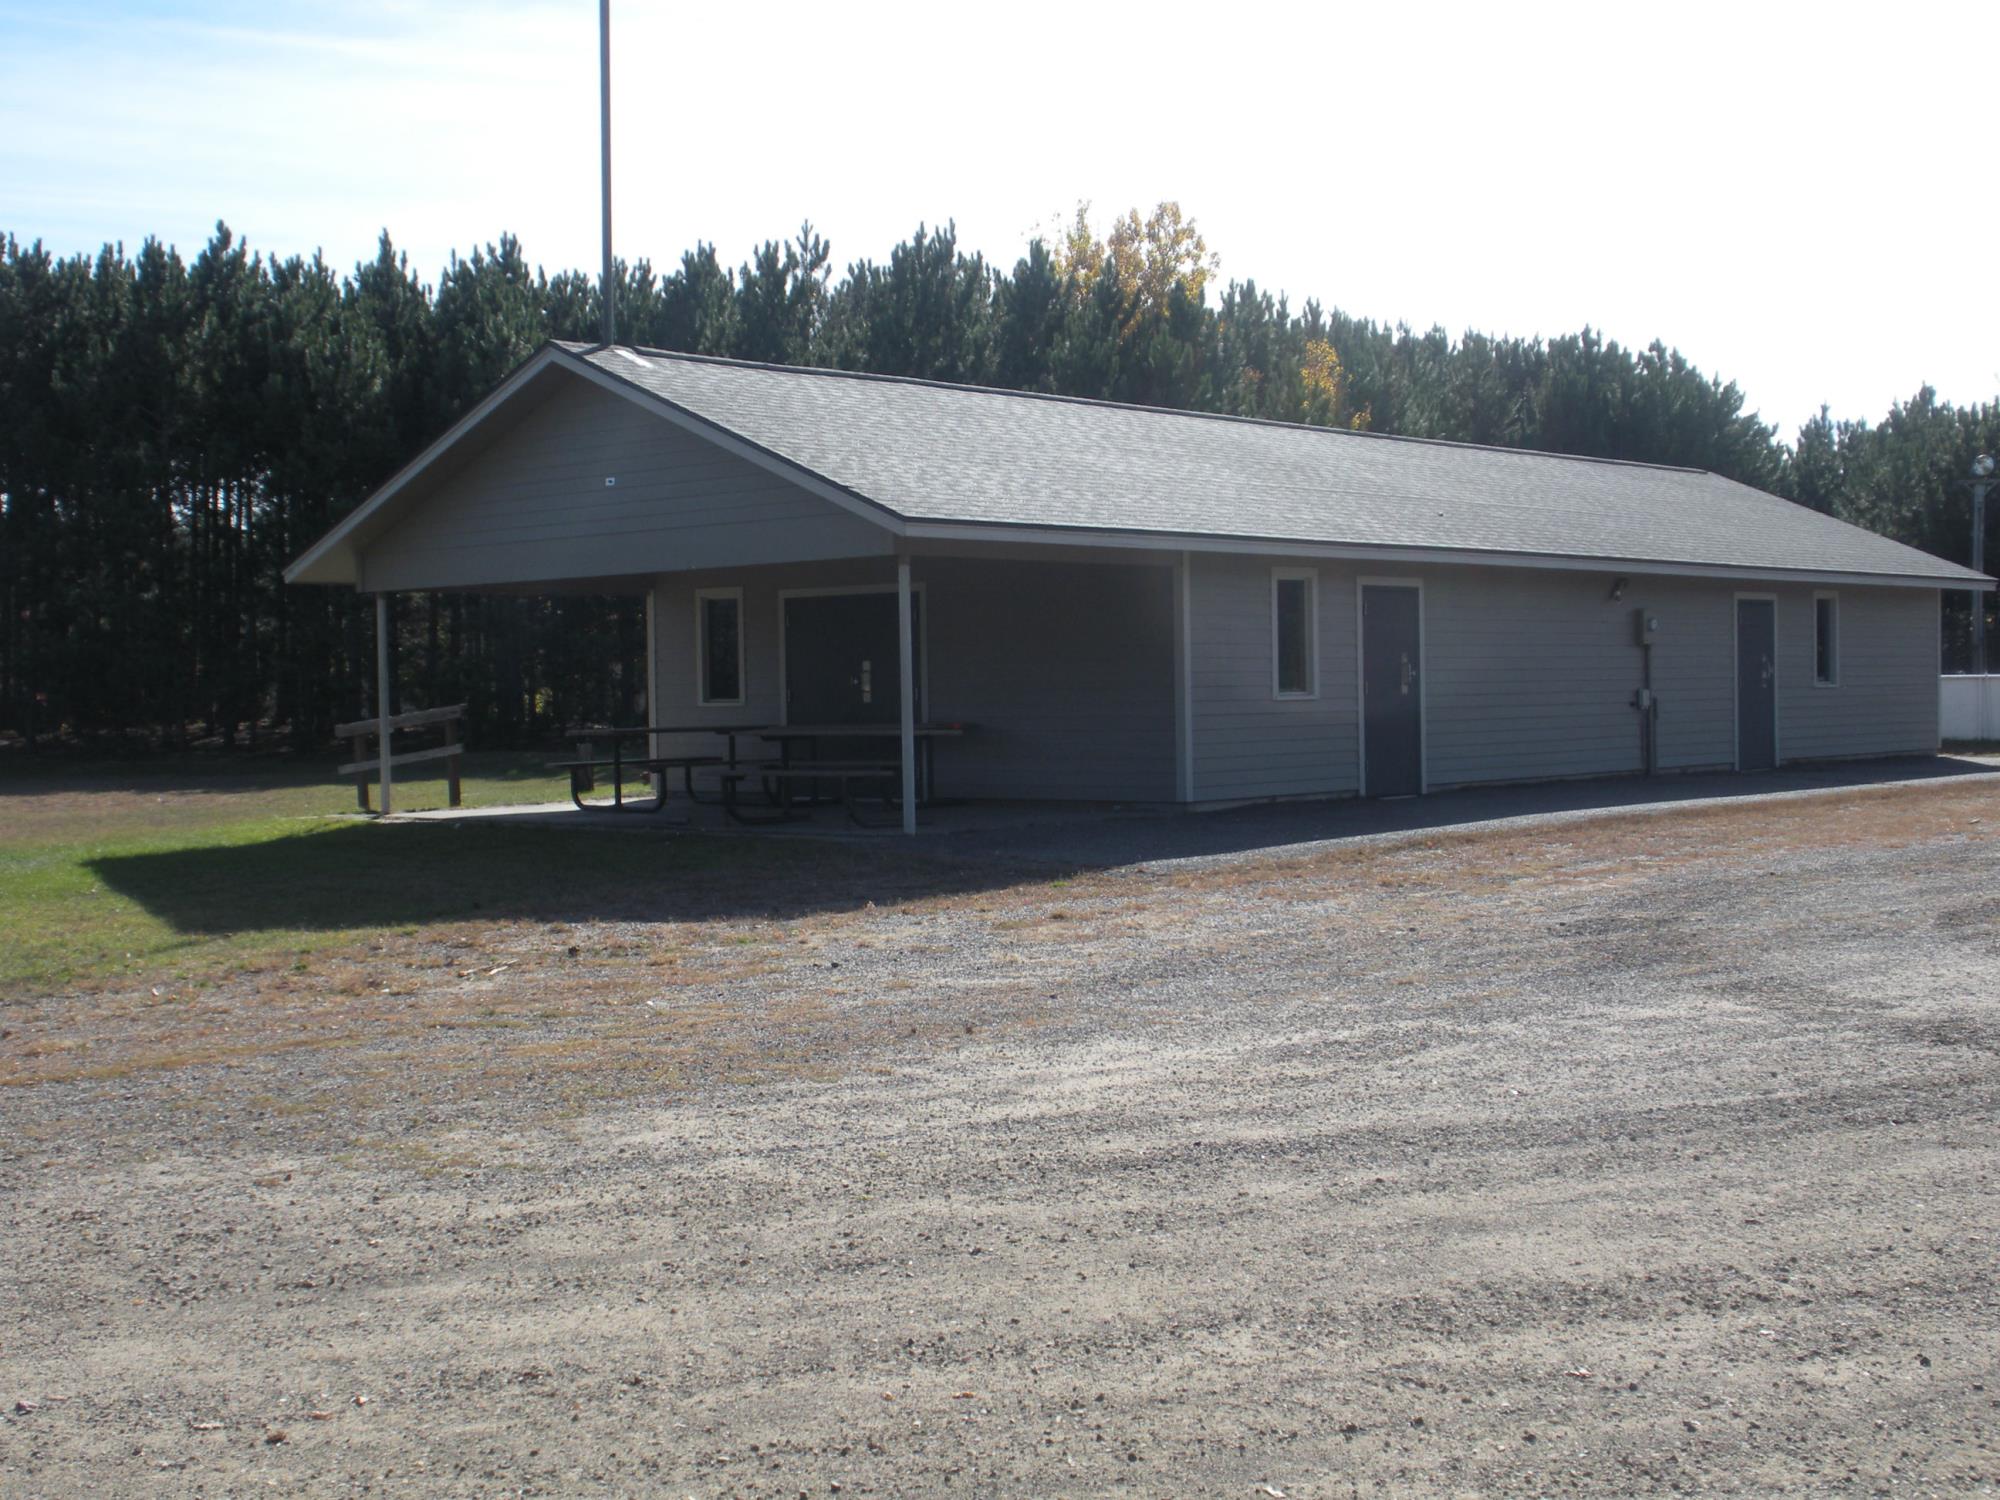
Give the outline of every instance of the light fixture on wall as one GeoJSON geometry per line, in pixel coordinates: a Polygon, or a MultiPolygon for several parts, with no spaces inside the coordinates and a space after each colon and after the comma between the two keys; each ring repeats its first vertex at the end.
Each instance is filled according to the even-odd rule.
{"type": "Polygon", "coordinates": [[[1623,597],[1629,582],[1628,578],[1624,576],[1618,576],[1613,580],[1609,596],[1611,602],[1620,601],[1623,597]]]}

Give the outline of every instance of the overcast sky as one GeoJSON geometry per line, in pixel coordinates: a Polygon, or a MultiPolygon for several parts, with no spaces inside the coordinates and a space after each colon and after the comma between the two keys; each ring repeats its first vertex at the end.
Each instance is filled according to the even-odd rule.
{"type": "MultiPolygon", "coordinates": [[[[1927,381],[1960,403],[2000,395],[1994,143],[2000,128],[2000,5],[1516,4],[1261,7],[682,4],[614,0],[617,251],[670,267],[695,239],[713,240],[731,264],[808,217],[832,242],[837,265],[881,255],[918,225],[956,219],[962,243],[1009,267],[1031,235],[1089,199],[1100,215],[1173,197],[1200,223],[1229,276],[1382,320],[1548,336],[1590,324],[1631,345],[1660,338],[1740,387],[1785,437],[1819,405],[1872,420],[1927,381]]],[[[221,217],[264,252],[324,254],[349,268],[387,227],[429,280],[449,255],[512,230],[548,269],[598,261],[595,3],[56,0],[39,6],[0,0],[0,227],[65,254],[157,234],[192,254],[221,217]]]]}

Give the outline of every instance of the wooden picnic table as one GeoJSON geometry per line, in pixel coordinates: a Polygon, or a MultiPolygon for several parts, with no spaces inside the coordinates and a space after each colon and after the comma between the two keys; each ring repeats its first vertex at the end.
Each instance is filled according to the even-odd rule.
{"type": "MultiPolygon", "coordinates": [[[[900,741],[901,729],[897,723],[773,725],[758,731],[760,739],[779,745],[781,768],[803,771],[818,759],[821,741],[885,740],[900,741]],[[793,761],[794,746],[804,747],[804,759],[793,761]]],[[[935,802],[934,750],[938,739],[961,738],[970,726],[960,722],[927,722],[913,727],[918,752],[919,802],[935,802]]]]}
{"type": "Polygon", "coordinates": [[[765,723],[741,723],[737,724],[699,724],[652,726],[626,731],[617,731],[623,734],[664,735],[685,735],[710,734],[722,737],[726,745],[725,760],[733,769],[739,760],[737,744],[739,737],[763,732],[773,727],[765,723]]]}
{"type": "MultiPolygon", "coordinates": [[[[821,759],[821,742],[900,741],[899,724],[825,724],[791,725],[711,723],[578,728],[569,732],[578,745],[577,757],[552,764],[570,772],[572,801],[583,810],[607,810],[604,804],[586,804],[582,794],[594,788],[594,770],[609,766],[614,794],[608,810],[624,811],[623,778],[628,769],[652,774],[656,793],[648,802],[629,804],[631,810],[659,811],[667,805],[667,775],[680,770],[689,802],[701,801],[694,788],[693,771],[713,768],[719,776],[723,806],[735,822],[777,821],[796,816],[799,790],[816,802],[816,781],[834,782],[851,816],[861,821],[854,805],[854,787],[876,781],[891,781],[900,771],[900,757],[821,759]],[[627,755],[623,741],[667,735],[716,735],[725,741],[724,755],[653,756],[649,750],[627,755]],[[762,779],[768,798],[779,809],[775,818],[746,818],[739,807],[740,786],[753,778],[762,779]],[[780,758],[776,765],[742,759],[738,739],[753,735],[777,746],[780,758]],[[609,754],[597,752],[597,741],[609,741],[609,754]]],[[[928,723],[916,726],[920,802],[935,801],[934,746],[938,739],[962,737],[968,726],[961,723],[928,723]]],[[[900,798],[888,795],[884,802],[894,805],[900,798]]]]}
{"type": "Polygon", "coordinates": [[[608,810],[625,811],[622,780],[628,767],[653,776],[656,794],[649,803],[634,804],[635,808],[656,812],[663,809],[668,801],[667,776],[674,769],[682,771],[685,791],[690,802],[699,801],[692,780],[694,769],[721,767],[733,772],[739,768],[738,738],[771,727],[761,724],[714,724],[576,728],[569,732],[579,747],[575,758],[553,763],[552,768],[570,771],[572,801],[582,810],[606,810],[603,804],[586,804],[582,794],[594,788],[594,769],[608,765],[612,772],[613,800],[608,810]],[[654,756],[648,752],[627,756],[622,742],[638,736],[713,734],[725,739],[725,755],[654,756]],[[610,754],[601,756],[595,749],[597,740],[610,740],[610,754]]]}

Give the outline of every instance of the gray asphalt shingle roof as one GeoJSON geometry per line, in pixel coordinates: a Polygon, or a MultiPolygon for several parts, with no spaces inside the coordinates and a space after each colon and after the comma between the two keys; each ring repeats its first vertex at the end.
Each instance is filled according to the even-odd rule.
{"type": "Polygon", "coordinates": [[[563,345],[572,355],[906,520],[1457,551],[1970,581],[1978,574],[1758,490],[1706,472],[1348,432],[917,381],[753,364],[621,348],[563,345]]]}

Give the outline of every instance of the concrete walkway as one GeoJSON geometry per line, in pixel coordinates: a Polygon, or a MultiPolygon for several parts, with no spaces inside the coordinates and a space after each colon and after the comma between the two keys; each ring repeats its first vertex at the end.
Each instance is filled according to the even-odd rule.
{"type": "Polygon", "coordinates": [[[1939,756],[1866,762],[1752,774],[1726,773],[1617,778],[1449,791],[1418,798],[1266,804],[1142,824],[1129,819],[1100,819],[1088,837],[1064,848],[1027,829],[986,843],[986,851],[1091,867],[1211,860],[1344,843],[1388,841],[1436,830],[1548,824],[1612,815],[1668,814],[1679,808],[1836,795],[1852,791],[1967,779],[1990,782],[2000,797],[2000,758],[1939,756]]]}
{"type": "MultiPolygon", "coordinates": [[[[1935,756],[1846,763],[1755,774],[1722,773],[1613,778],[1451,791],[1397,800],[1348,799],[1270,803],[1196,813],[1154,804],[1126,806],[1098,803],[977,803],[925,811],[917,838],[926,854],[1001,859],[1033,864],[1094,868],[1208,859],[1350,841],[1388,839],[1429,830],[1651,812],[1734,801],[1802,797],[1957,778],[2000,778],[2000,756],[1935,756]]],[[[395,814],[388,823],[460,823],[503,819],[510,824],[651,834],[876,842],[901,839],[899,830],[858,828],[836,807],[797,822],[753,828],[732,823],[716,808],[675,800],[664,812],[579,810],[568,802],[395,814]]]]}

